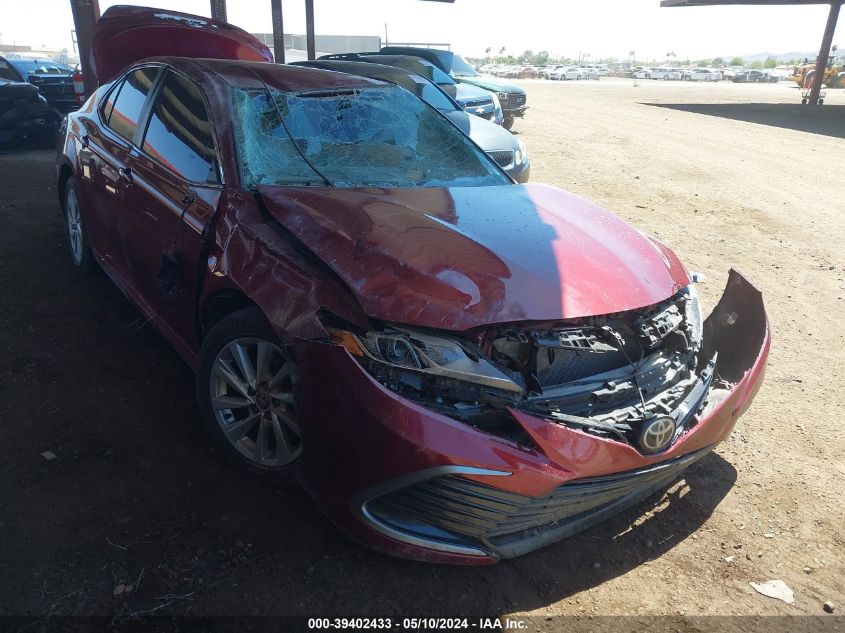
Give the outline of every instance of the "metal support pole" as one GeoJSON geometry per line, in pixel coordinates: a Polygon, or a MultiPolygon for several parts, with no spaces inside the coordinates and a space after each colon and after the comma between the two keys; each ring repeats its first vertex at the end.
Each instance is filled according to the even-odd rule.
{"type": "Polygon", "coordinates": [[[272,20],[274,51],[275,62],[281,64],[285,64],[284,33],[282,7],[282,0],[271,0],[272,20]]]}
{"type": "Polygon", "coordinates": [[[70,0],[79,52],[80,62],[82,69],[84,86],[86,95],[93,93],[97,87],[97,80],[93,68],[93,62],[91,53],[93,33],[95,25],[100,16],[99,0],[70,0]]]}
{"type": "Polygon", "coordinates": [[[307,60],[314,60],[316,57],[315,34],[314,13],[314,7],[313,0],[305,0],[306,24],[306,34],[307,56],[307,60]]]}
{"type": "Polygon", "coordinates": [[[809,101],[810,104],[817,104],[819,98],[832,42],[837,23],[842,0],[834,0],[831,4],[828,18],[819,54],[816,65],[809,101]]]}
{"type": "Polygon", "coordinates": [[[210,0],[211,13],[211,17],[216,20],[224,22],[227,22],[227,9],[226,0],[210,0]]]}

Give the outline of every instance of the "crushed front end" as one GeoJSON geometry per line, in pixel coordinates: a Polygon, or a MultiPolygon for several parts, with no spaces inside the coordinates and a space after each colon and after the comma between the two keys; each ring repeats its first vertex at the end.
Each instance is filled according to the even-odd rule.
{"type": "Polygon", "coordinates": [[[7,82],[0,79],[0,144],[13,143],[28,139],[37,140],[40,146],[51,147],[55,142],[55,137],[61,117],[57,111],[49,105],[36,87],[30,84],[21,82],[7,82]]]}
{"type": "Polygon", "coordinates": [[[300,341],[298,355],[301,368],[305,440],[322,449],[308,452],[300,477],[305,487],[338,524],[360,541],[399,556],[443,562],[481,564],[520,555],[580,531],[667,486],[726,437],[759,388],[771,340],[761,294],[733,270],[723,297],[711,316],[704,321],[692,286],[656,305],[634,311],[557,323],[489,327],[457,337],[386,324],[376,332],[354,332],[330,325],[333,342],[300,341]]]}

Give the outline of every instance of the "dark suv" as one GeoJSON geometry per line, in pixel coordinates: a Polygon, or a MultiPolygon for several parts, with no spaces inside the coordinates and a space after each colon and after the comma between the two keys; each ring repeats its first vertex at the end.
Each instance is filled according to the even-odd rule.
{"type": "Polygon", "coordinates": [[[10,81],[27,82],[37,87],[49,104],[63,114],[77,110],[79,105],[76,99],[72,77],[74,70],[68,65],[48,59],[37,59],[8,57],[0,58],[3,63],[4,78],[10,81]]]}
{"type": "Polygon", "coordinates": [[[503,82],[496,78],[478,75],[474,69],[459,55],[450,51],[436,49],[396,46],[388,46],[381,49],[380,54],[393,55],[411,55],[423,58],[439,68],[461,83],[474,85],[494,93],[498,96],[504,116],[503,126],[509,130],[513,125],[515,117],[522,117],[527,109],[525,90],[513,84],[503,82]]]}

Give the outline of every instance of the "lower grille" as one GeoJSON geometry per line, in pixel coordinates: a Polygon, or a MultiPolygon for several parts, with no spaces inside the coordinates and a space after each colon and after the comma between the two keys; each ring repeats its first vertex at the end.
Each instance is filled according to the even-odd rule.
{"type": "Polygon", "coordinates": [[[395,530],[422,538],[433,538],[482,546],[503,556],[520,554],[551,542],[543,538],[545,532],[554,532],[552,540],[568,536],[636,502],[671,483],[689,466],[709,453],[712,446],[699,451],[643,469],[570,481],[542,497],[527,497],[475,482],[457,475],[442,475],[406,486],[369,501],[366,506],[372,516],[395,530]],[[539,541],[539,544],[520,546],[520,541],[539,541]]]}
{"type": "Polygon", "coordinates": [[[514,150],[503,150],[501,151],[493,151],[487,152],[499,166],[504,168],[509,166],[513,163],[514,159],[514,150]]]}
{"type": "Polygon", "coordinates": [[[465,109],[481,107],[492,107],[492,101],[488,100],[473,100],[469,101],[465,101],[463,105],[465,109]]]}

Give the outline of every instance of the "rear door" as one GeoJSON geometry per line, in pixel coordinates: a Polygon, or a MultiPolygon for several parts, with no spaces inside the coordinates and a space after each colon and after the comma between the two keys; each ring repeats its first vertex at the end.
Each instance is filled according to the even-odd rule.
{"type": "Polygon", "coordinates": [[[147,101],[162,69],[156,66],[138,68],[129,73],[111,89],[99,111],[90,117],[80,117],[83,126],[82,147],[79,153],[81,171],[80,190],[91,245],[109,272],[117,273],[122,281],[127,281],[128,271],[125,264],[126,236],[122,229],[121,216],[126,212],[130,170],[129,165],[130,157],[135,151],[132,142],[147,106],[147,101]]]}
{"type": "Polygon", "coordinates": [[[132,183],[127,195],[127,208],[122,217],[122,234],[126,236],[126,253],[127,265],[143,299],[153,313],[162,319],[161,325],[170,329],[187,344],[192,345],[195,334],[194,319],[198,267],[204,230],[209,226],[218,204],[222,182],[215,137],[208,106],[201,89],[190,78],[169,69],[159,83],[149,109],[144,128],[138,135],[139,150],[129,160],[132,183]]]}

